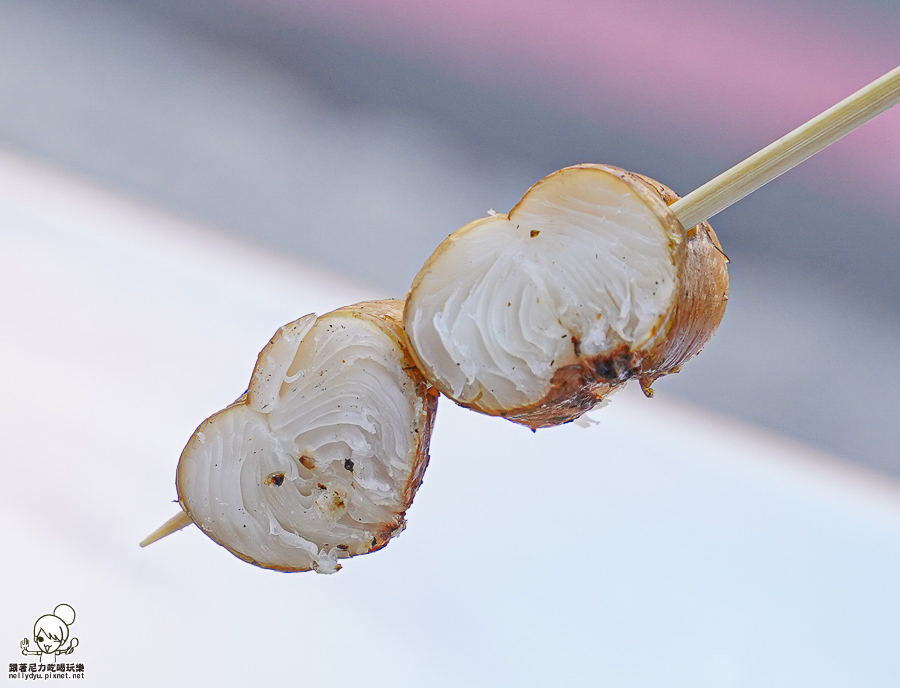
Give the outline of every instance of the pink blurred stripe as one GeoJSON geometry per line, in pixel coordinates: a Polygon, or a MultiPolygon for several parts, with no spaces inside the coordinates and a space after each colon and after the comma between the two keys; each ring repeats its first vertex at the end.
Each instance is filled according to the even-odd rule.
{"type": "MultiPolygon", "coordinates": [[[[656,129],[656,137],[677,136],[686,144],[718,147],[737,160],[780,136],[900,63],[900,19],[880,21],[857,12],[853,16],[752,5],[695,0],[676,4],[649,0],[610,2],[527,0],[495,0],[491,2],[402,0],[323,2],[296,0],[232,0],[273,12],[284,20],[318,28],[350,41],[428,64],[459,79],[544,102],[585,119],[620,118],[630,126],[656,129]]],[[[854,193],[861,192],[887,202],[882,193],[900,184],[900,107],[883,115],[803,167],[811,182],[850,186],[854,193]]]]}

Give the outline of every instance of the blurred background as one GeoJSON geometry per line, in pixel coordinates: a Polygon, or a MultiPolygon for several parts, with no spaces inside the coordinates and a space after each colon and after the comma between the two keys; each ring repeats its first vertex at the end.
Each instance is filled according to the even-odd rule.
{"type": "MultiPolygon", "coordinates": [[[[290,0],[0,0],[0,147],[66,170],[114,191],[347,277],[377,295],[402,297],[421,264],[443,237],[491,208],[506,212],[531,183],[559,167],[581,162],[606,162],[649,175],[684,194],[890,69],[900,61],[900,17],[892,0],[757,0],[747,3],[553,0],[325,2],[290,0]]],[[[713,223],[731,260],[732,292],[725,321],[705,352],[681,374],[659,381],[656,392],[767,426],[856,462],[900,475],[900,389],[900,206],[900,107],[880,117],[714,219],[713,223]]]]}
{"type": "Polygon", "coordinates": [[[84,686],[331,684],[402,687],[606,685],[696,687],[895,686],[900,672],[900,456],[900,273],[900,107],[891,110],[712,220],[731,262],[731,299],[721,328],[698,359],[657,384],[654,400],[626,388],[587,430],[569,425],[537,433],[441,403],[426,479],[401,537],[380,553],[353,559],[335,576],[277,574],[246,565],[190,527],[145,550],[136,543],[173,514],[175,458],[199,421],[244,390],[255,354],[280,324],[368,297],[403,296],[427,256],[447,234],[491,209],[506,212],[532,183],[560,167],[581,162],[614,163],[688,192],[900,63],[900,17],[894,0],[592,1],[344,0],[0,0],[0,397],[1,661],[23,662],[20,645],[38,618],[63,601],[78,611],[73,633],[82,642],[68,661],[86,665],[84,686]]]}

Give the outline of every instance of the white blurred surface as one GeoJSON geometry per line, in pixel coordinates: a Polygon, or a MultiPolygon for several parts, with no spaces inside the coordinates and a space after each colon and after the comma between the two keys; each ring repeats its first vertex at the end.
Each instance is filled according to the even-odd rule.
{"type": "Polygon", "coordinates": [[[279,574],[245,565],[191,527],[142,551],[136,543],[175,512],[174,472],[178,454],[196,425],[244,391],[257,353],[281,323],[377,295],[295,262],[278,259],[5,155],[0,155],[0,372],[6,388],[0,404],[4,440],[0,508],[4,521],[0,662],[27,662],[18,649],[37,618],[65,601],[78,613],[72,632],[81,644],[65,661],[85,663],[85,684],[103,686],[218,685],[513,686],[594,685],[637,686],[893,686],[899,671],[900,492],[895,483],[778,438],[669,401],[622,393],[588,430],[571,425],[535,434],[506,422],[465,412],[442,400],[432,449],[432,461],[403,535],[379,553],[350,560],[337,575],[279,574]]]}

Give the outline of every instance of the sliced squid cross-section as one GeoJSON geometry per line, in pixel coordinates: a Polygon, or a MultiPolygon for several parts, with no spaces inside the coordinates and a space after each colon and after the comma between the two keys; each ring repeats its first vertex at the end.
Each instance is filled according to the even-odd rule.
{"type": "Polygon", "coordinates": [[[532,187],[508,215],[496,214],[470,223],[446,239],[418,273],[407,300],[404,323],[415,356],[427,378],[447,396],[466,407],[536,428],[572,421],[631,379],[638,379],[648,394],[655,378],[674,371],[701,349],[720,322],[728,295],[727,261],[709,224],[684,229],[668,206],[679,198],[666,187],[643,176],[605,165],[580,165],[555,172],[532,187]]]}
{"type": "Polygon", "coordinates": [[[340,569],[339,560],[377,550],[405,527],[404,516],[422,480],[428,460],[428,445],[438,396],[423,379],[408,354],[400,320],[403,304],[397,300],[357,304],[319,317],[310,314],[281,328],[260,354],[247,392],[237,402],[200,424],[181,456],[177,473],[178,498],[184,512],[205,534],[240,558],[262,567],[286,571],[314,570],[326,574],[340,569]]]}

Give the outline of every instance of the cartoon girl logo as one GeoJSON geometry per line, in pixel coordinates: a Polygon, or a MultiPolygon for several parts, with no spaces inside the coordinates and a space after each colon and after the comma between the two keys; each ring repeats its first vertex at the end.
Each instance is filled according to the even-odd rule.
{"type": "Polygon", "coordinates": [[[70,633],[69,628],[75,621],[75,610],[67,604],[60,604],[54,610],[53,614],[44,615],[37,620],[34,627],[34,641],[39,649],[35,650],[29,649],[29,638],[22,639],[21,645],[22,655],[41,655],[40,662],[46,664],[56,663],[57,655],[71,654],[79,642],[77,638],[72,638],[66,646],[70,633]]]}

